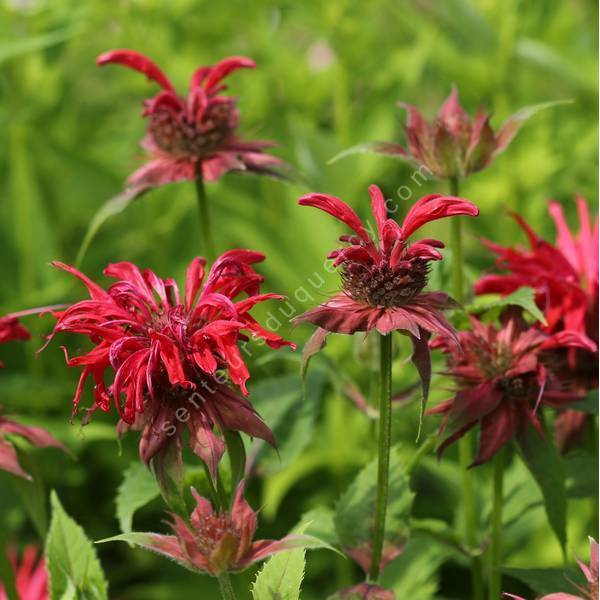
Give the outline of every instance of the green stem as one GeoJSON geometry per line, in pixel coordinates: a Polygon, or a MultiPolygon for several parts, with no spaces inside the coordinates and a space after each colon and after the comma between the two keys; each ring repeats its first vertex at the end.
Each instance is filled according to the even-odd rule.
{"type": "Polygon", "coordinates": [[[502,549],[501,543],[502,529],[503,487],[503,483],[505,463],[505,450],[500,450],[494,458],[493,489],[492,524],[492,533],[490,553],[491,558],[490,563],[491,572],[489,590],[489,600],[497,600],[501,594],[501,571],[502,549]]]}
{"type": "Polygon", "coordinates": [[[375,519],[373,536],[371,568],[369,574],[369,581],[374,582],[378,581],[385,533],[385,525],[389,486],[389,470],[391,439],[391,377],[392,343],[391,334],[380,336],[380,374],[379,397],[379,420],[378,461],[377,490],[375,519]]]}
{"type": "Polygon", "coordinates": [[[204,182],[200,172],[195,179],[197,202],[200,225],[202,233],[202,242],[204,257],[211,263],[214,261],[215,257],[214,243],[213,242],[211,229],[210,216],[204,182]]]}
{"type": "Polygon", "coordinates": [[[225,572],[218,576],[218,580],[222,598],[224,600],[236,600],[236,596],[233,588],[229,574],[225,572]]]}
{"type": "MultiPolygon", "coordinates": [[[[477,532],[477,519],[472,477],[469,467],[472,461],[471,437],[468,433],[461,437],[458,443],[459,451],[459,459],[462,478],[465,537],[468,545],[471,550],[475,549],[478,545],[477,532]]],[[[451,222],[452,280],[452,293],[456,301],[462,304],[464,300],[464,283],[462,237],[461,221],[459,217],[452,217],[451,222]]],[[[472,558],[471,571],[473,600],[483,600],[484,593],[481,558],[477,556],[472,558]]],[[[450,178],[450,194],[457,197],[460,193],[458,177],[450,178]]]]}

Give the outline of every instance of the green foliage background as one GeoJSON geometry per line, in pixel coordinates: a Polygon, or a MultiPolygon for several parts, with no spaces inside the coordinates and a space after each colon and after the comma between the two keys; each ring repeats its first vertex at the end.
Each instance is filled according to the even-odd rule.
{"type": "MultiPolygon", "coordinates": [[[[232,54],[250,55],[258,64],[257,70],[236,72],[230,83],[242,113],[242,129],[248,136],[278,141],[276,153],[296,167],[305,181],[295,185],[232,174],[207,187],[218,248],[247,247],[265,252],[266,289],[287,294],[296,313],[316,303],[337,286],[337,276],[323,272],[323,260],[341,230],[331,217],[296,205],[296,198],[309,191],[328,191],[350,202],[362,216],[368,215],[367,186],[376,181],[391,199],[402,184],[413,194],[400,210],[425,193],[446,191],[439,181],[415,186],[410,168],[392,159],[362,155],[328,166],[327,161],[346,146],[372,139],[400,139],[403,114],[395,105],[400,99],[415,104],[431,117],[455,82],[469,111],[481,104],[494,112],[494,125],[523,105],[570,98],[575,102],[536,114],[493,166],[466,181],[461,194],[480,205],[481,218],[468,224],[466,258],[472,279],[492,262],[477,238],[482,236],[509,244],[523,239],[506,210],[517,209],[543,236],[555,238],[545,200],[557,198],[574,217],[573,195],[580,193],[597,205],[597,4],[591,0],[376,0],[201,2],[191,0],[85,1],[2,0],[0,6],[0,313],[83,297],[83,290],[48,264],[53,259],[73,262],[89,221],[104,201],[120,192],[124,179],[139,163],[144,122],[139,117],[141,100],[157,90],[140,75],[117,68],[96,69],[93,59],[105,49],[129,47],[150,55],[183,91],[194,68],[232,54]],[[316,272],[326,280],[317,290],[314,285],[316,272]]],[[[250,498],[255,507],[262,507],[260,537],[281,536],[317,505],[332,505],[372,454],[370,423],[327,379],[308,411],[299,402],[298,359],[265,360],[259,348],[252,357],[253,397],[262,414],[275,426],[285,449],[281,460],[262,450],[257,468],[265,476],[251,481],[250,498]]],[[[34,453],[47,486],[56,489],[65,508],[94,540],[118,533],[113,499],[124,472],[136,457],[135,434],[125,439],[121,455],[114,440],[115,415],[96,414],[87,428],[67,424],[78,373],[67,369],[57,340],[37,358],[34,354],[51,325],[48,317],[27,321],[35,333],[31,342],[1,347],[5,368],[0,374],[0,403],[29,422],[44,425],[67,443],[77,456],[76,462],[52,450],[34,453]]],[[[105,224],[84,259],[83,270],[99,281],[105,264],[125,259],[179,280],[200,246],[193,185],[184,183],[153,191],[105,224]]],[[[213,598],[217,591],[213,583],[126,545],[104,544],[97,549],[111,586],[111,597],[148,600],[178,597],[213,598]]],[[[508,563],[511,567],[561,567],[560,549],[546,524],[537,490],[516,462],[511,469],[506,527],[508,563]]],[[[415,515],[460,523],[459,474],[451,451],[440,464],[428,457],[416,475],[415,515]]],[[[466,598],[467,564],[431,543],[412,551],[419,568],[407,558],[396,569],[405,569],[428,598],[466,598]],[[443,563],[436,580],[429,573],[443,563]]],[[[303,598],[317,600],[360,579],[354,565],[331,553],[309,551],[303,598]]],[[[36,537],[9,476],[0,476],[0,524],[18,546],[36,537]]],[[[572,499],[569,506],[569,555],[587,556],[587,535],[594,534],[596,496],[572,499]]],[[[366,341],[337,338],[330,343],[326,354],[366,389],[366,341]]],[[[412,403],[394,414],[394,435],[407,459],[414,453],[418,406],[412,403]]],[[[135,516],[137,530],[163,529],[160,503],[156,500],[135,516]]],[[[409,349],[401,344],[393,372],[397,389],[417,380],[411,366],[401,364],[409,349]]],[[[475,470],[483,525],[489,517],[488,470],[475,470]]],[[[310,332],[306,326],[292,331],[273,305],[261,315],[281,318],[283,333],[301,345],[310,332]]],[[[447,224],[430,225],[430,233],[447,240],[447,224]]],[[[240,591],[252,579],[249,573],[240,578],[240,591]]],[[[514,578],[512,591],[528,592],[514,578]]],[[[436,421],[428,418],[425,430],[434,431],[436,421]]],[[[442,286],[446,276],[442,269],[435,279],[442,286]]],[[[589,474],[591,454],[582,458],[589,474]]],[[[65,342],[77,350],[79,339],[65,342]]],[[[444,396],[438,385],[433,400],[444,396]]]]}

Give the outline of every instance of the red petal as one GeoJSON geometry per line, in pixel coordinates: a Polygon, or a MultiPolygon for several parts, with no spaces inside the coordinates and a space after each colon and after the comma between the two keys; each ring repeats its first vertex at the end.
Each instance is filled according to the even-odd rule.
{"type": "Polygon", "coordinates": [[[144,55],[135,51],[126,49],[105,52],[97,57],[96,64],[100,66],[112,63],[120,64],[129,68],[133,69],[146,75],[148,79],[153,80],[166,90],[173,90],[174,88],[168,79],[157,65],[144,55]]]}
{"type": "Polygon", "coordinates": [[[234,56],[222,60],[210,68],[204,82],[204,87],[208,92],[224,78],[234,71],[241,68],[255,68],[256,64],[252,59],[241,56],[234,56]]]}
{"type": "Polygon", "coordinates": [[[442,196],[433,194],[422,198],[413,205],[405,217],[404,222],[401,228],[402,236],[406,239],[415,231],[427,223],[445,217],[461,215],[476,216],[479,214],[479,210],[474,204],[467,200],[458,197],[442,196]]]}

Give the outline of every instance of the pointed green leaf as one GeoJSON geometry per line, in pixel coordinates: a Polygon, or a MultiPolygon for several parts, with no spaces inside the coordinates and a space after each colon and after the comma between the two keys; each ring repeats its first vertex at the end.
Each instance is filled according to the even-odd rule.
{"type": "Polygon", "coordinates": [[[409,160],[406,153],[405,149],[399,144],[391,142],[372,141],[353,146],[339,153],[329,160],[327,164],[332,164],[345,157],[357,154],[368,153],[374,153],[404,160],[409,160]]]}
{"type": "MultiPolygon", "coordinates": [[[[282,552],[271,557],[264,565],[258,573],[252,587],[252,594],[253,600],[299,600],[301,584],[304,576],[305,562],[305,548],[298,549],[282,552]]],[[[297,529],[297,533],[302,534],[306,526],[297,529]]]]}
{"type": "Polygon", "coordinates": [[[45,548],[46,563],[49,576],[49,591],[51,600],[58,600],[67,597],[76,597],[80,600],[104,600],[108,598],[107,586],[102,569],[93,546],[86,536],[82,528],[66,514],[55,492],[51,493],[52,517],[45,548]],[[73,590],[77,591],[74,596],[73,590]]]}
{"type": "Polygon", "coordinates": [[[129,468],[125,471],[123,480],[119,486],[116,498],[116,510],[117,516],[121,530],[125,533],[131,532],[133,516],[137,510],[145,505],[159,495],[160,491],[152,474],[140,461],[135,461],[130,464],[129,468]]]}
{"type": "Polygon", "coordinates": [[[538,485],[542,493],[545,508],[549,523],[562,547],[564,553],[566,549],[567,536],[566,525],[567,498],[565,464],[552,441],[548,435],[543,437],[530,426],[523,434],[518,437],[518,444],[521,456],[538,485]]]}
{"type": "Polygon", "coordinates": [[[129,189],[105,202],[92,218],[78,252],[75,264],[80,266],[91,243],[105,221],[125,210],[130,203],[143,194],[136,189],[129,189]]]}
{"type": "Polygon", "coordinates": [[[553,569],[547,568],[543,569],[503,568],[503,573],[523,582],[533,589],[536,593],[541,595],[548,594],[556,594],[560,592],[575,594],[581,593],[576,586],[578,585],[585,586],[585,580],[582,575],[581,571],[571,568],[566,571],[562,569],[553,569]]]}
{"type": "Polygon", "coordinates": [[[224,435],[231,468],[231,481],[232,499],[239,482],[244,478],[246,463],[246,450],[241,436],[238,431],[225,430],[224,435]]]}
{"type": "Polygon", "coordinates": [[[544,315],[535,302],[535,290],[527,286],[523,286],[511,294],[501,297],[495,294],[489,294],[478,296],[473,303],[466,307],[466,312],[481,313],[493,310],[500,311],[509,306],[518,306],[522,308],[537,320],[544,324],[547,323],[544,315]]]}

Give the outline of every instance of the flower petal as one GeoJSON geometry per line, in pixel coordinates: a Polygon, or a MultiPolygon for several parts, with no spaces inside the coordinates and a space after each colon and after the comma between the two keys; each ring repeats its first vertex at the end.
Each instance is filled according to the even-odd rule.
{"type": "Polygon", "coordinates": [[[122,65],[142,73],[165,89],[170,90],[174,89],[168,78],[154,62],[144,55],[135,51],[127,49],[119,49],[106,52],[98,56],[95,63],[99,66],[113,63],[122,65]]]}

